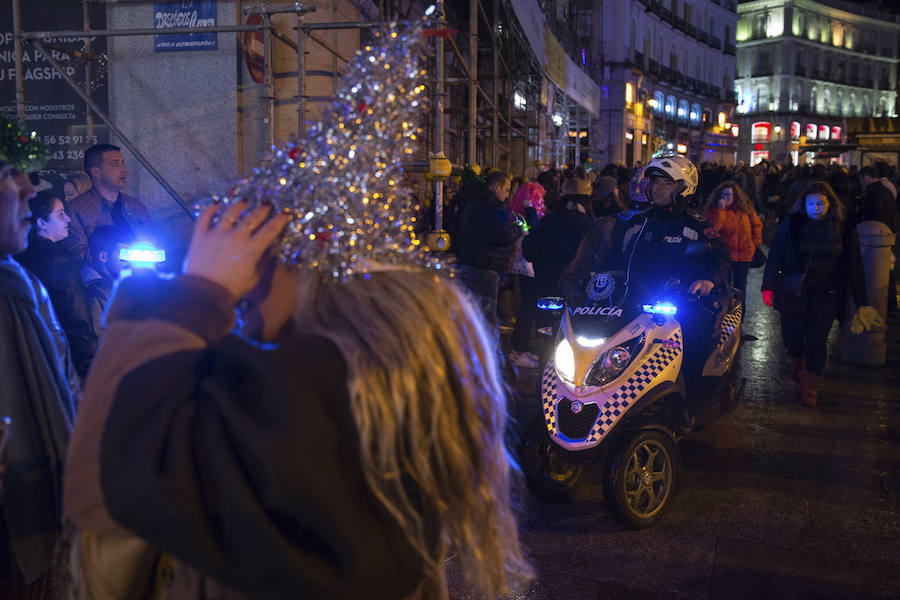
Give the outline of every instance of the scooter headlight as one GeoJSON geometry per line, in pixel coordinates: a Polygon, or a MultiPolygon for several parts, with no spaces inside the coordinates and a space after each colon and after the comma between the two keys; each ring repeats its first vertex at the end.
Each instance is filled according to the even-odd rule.
{"type": "Polygon", "coordinates": [[[573,350],[568,340],[562,339],[557,346],[555,353],[555,364],[558,374],[567,381],[574,383],[575,359],[573,350]]]}
{"type": "Polygon", "coordinates": [[[587,379],[586,385],[601,386],[614,380],[620,376],[631,363],[633,359],[638,353],[643,344],[643,335],[609,349],[595,365],[587,379]]]}

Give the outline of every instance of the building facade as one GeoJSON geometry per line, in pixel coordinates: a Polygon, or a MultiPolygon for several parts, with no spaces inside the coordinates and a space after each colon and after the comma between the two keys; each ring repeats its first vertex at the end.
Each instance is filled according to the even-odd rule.
{"type": "Polygon", "coordinates": [[[627,0],[602,3],[602,27],[594,29],[600,38],[600,58],[594,79],[603,85],[601,117],[597,122],[592,153],[595,161],[623,163],[630,166],[639,161],[644,163],[657,152],[679,152],[696,162],[713,161],[729,164],[734,162],[739,130],[732,125],[735,107],[734,82],[736,54],[735,35],[738,16],[735,0],[627,0]]]}
{"type": "Polygon", "coordinates": [[[742,130],[750,134],[741,138],[738,159],[753,163],[766,159],[798,164],[835,161],[848,163],[851,149],[847,143],[846,117],[893,117],[897,115],[897,69],[900,38],[900,17],[876,12],[835,0],[755,0],[738,5],[739,21],[737,31],[737,68],[738,120],[742,130]]]}

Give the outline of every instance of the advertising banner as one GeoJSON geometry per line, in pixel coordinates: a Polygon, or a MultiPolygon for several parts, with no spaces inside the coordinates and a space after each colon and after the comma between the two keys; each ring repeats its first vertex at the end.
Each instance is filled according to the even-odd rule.
{"type": "Polygon", "coordinates": [[[599,116],[602,91],[592,78],[569,57],[547,25],[542,12],[536,0],[511,0],[516,18],[522,28],[534,54],[550,79],[571,98],[594,116],[599,116]]]}
{"type": "MultiPolygon", "coordinates": [[[[24,46],[22,77],[24,85],[26,124],[50,147],[51,153],[47,168],[66,171],[82,169],[84,151],[94,144],[108,142],[106,128],[98,119],[92,135],[88,133],[86,123],[86,104],[54,68],[31,43],[24,46]]],[[[85,56],[84,38],[52,38],[45,41],[53,57],[62,64],[67,74],[84,86],[87,60],[91,61],[91,81],[87,82],[92,98],[104,112],[108,111],[106,48],[106,38],[91,38],[91,56],[85,56]]],[[[39,2],[21,2],[23,31],[83,30],[84,24],[81,3],[68,0],[43,0],[39,2]]],[[[16,115],[16,88],[18,76],[13,31],[11,1],[0,1],[0,105],[0,111],[13,119],[16,115]]],[[[91,29],[106,29],[105,5],[90,4],[91,29]]]]}
{"type": "MultiPolygon", "coordinates": [[[[211,27],[216,25],[216,1],[180,1],[177,2],[158,3],[154,5],[154,29],[164,29],[204,27],[211,27]]],[[[179,51],[217,50],[217,33],[194,33],[192,34],[181,34],[159,35],[154,36],[154,50],[158,52],[179,51]]]]}

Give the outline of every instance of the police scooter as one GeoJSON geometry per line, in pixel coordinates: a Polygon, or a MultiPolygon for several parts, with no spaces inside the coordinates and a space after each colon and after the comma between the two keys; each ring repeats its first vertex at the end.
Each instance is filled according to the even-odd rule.
{"type": "MultiPolygon", "coordinates": [[[[737,395],[734,384],[735,358],[741,336],[742,306],[738,292],[729,289],[724,299],[700,298],[684,291],[679,282],[669,282],[662,290],[653,290],[617,271],[596,274],[588,285],[591,298],[585,305],[568,306],[562,298],[539,298],[538,307],[561,313],[554,350],[543,368],[541,382],[541,415],[527,432],[523,448],[523,466],[530,491],[548,501],[566,500],[586,467],[602,464],[604,497],[612,513],[626,525],[636,528],[648,527],[657,521],[671,503],[680,476],[680,456],[676,444],[680,437],[712,414],[732,408],[737,395]],[[678,312],[690,303],[703,303],[715,316],[714,333],[701,375],[698,380],[687,385],[682,371],[683,334],[678,312]]],[[[697,246],[687,252],[702,253],[709,246],[697,241],[697,246]]]]}

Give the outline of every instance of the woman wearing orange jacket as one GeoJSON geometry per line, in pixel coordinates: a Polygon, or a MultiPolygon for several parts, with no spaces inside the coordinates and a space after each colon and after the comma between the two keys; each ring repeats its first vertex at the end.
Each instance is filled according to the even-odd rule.
{"type": "Polygon", "coordinates": [[[732,284],[739,289],[745,292],[748,273],[756,248],[762,244],[762,223],[748,197],[734,181],[726,181],[715,187],[706,200],[705,216],[716,228],[729,247],[732,264],[732,284]]]}

